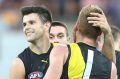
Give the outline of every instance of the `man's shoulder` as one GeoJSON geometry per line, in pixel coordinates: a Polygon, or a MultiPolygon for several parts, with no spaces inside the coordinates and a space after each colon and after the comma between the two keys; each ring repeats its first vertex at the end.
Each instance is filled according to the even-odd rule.
{"type": "Polygon", "coordinates": [[[27,48],[23,49],[20,54],[25,53],[31,50],[29,48],[28,46],[27,48]]]}
{"type": "Polygon", "coordinates": [[[55,57],[63,56],[68,54],[68,48],[67,44],[60,44],[58,45],[53,47],[53,48],[50,54],[51,55],[55,57]]]}
{"type": "Polygon", "coordinates": [[[55,44],[52,50],[52,51],[59,52],[65,51],[68,47],[67,44],[56,44],[58,45],[55,44]]]}
{"type": "Polygon", "coordinates": [[[30,50],[28,46],[27,48],[25,48],[19,55],[18,53],[18,58],[24,57],[29,51],[30,53],[30,50]]]}

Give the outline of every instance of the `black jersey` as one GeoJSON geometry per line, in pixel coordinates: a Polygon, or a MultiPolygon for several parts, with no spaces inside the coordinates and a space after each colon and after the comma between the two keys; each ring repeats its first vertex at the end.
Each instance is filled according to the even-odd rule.
{"type": "MultiPolygon", "coordinates": [[[[88,53],[88,49],[92,50],[94,51],[94,55],[92,68],[90,74],[90,79],[110,79],[111,71],[111,63],[112,65],[111,61],[110,61],[100,52],[94,47],[88,45],[83,43],[71,43],[68,47],[69,52],[67,60],[65,64],[64,65],[62,75],[60,79],[82,79],[84,78],[84,74],[86,67],[87,57],[88,53]]],[[[25,66],[26,75],[25,76],[26,79],[42,79],[48,68],[49,64],[49,55],[51,50],[53,46],[49,49],[48,53],[43,54],[39,55],[37,55],[30,50],[29,48],[25,49],[25,51],[19,55],[19,57],[23,62],[25,66]]]]}
{"type": "Polygon", "coordinates": [[[116,63],[117,71],[117,75],[118,79],[120,79],[120,51],[116,51],[118,50],[114,51],[116,52],[116,63]]]}
{"type": "Polygon", "coordinates": [[[91,70],[90,79],[110,79],[111,77],[111,70],[112,62],[105,56],[99,51],[94,47],[88,45],[83,43],[78,43],[78,45],[79,45],[83,56],[86,64],[87,60],[87,56],[88,54],[87,50],[89,49],[94,51],[94,55],[92,69],[91,70]]]}
{"type": "Polygon", "coordinates": [[[78,43],[72,43],[70,44],[68,50],[69,48],[69,59],[67,60],[68,64],[67,62],[64,66],[62,77],[61,79],[110,79],[111,75],[111,68],[112,62],[107,58],[100,52],[94,47],[88,45],[84,43],[80,43],[82,42],[78,43]],[[88,71],[89,77],[90,78],[84,78],[86,77],[85,74],[86,66],[88,59],[88,50],[92,50],[94,55],[93,60],[92,66],[90,74],[89,73],[88,71]]]}
{"type": "Polygon", "coordinates": [[[20,54],[18,56],[22,61],[24,63],[25,71],[25,79],[42,79],[44,76],[48,68],[49,64],[49,55],[51,51],[51,50],[53,47],[52,43],[51,46],[47,53],[39,54],[41,55],[36,54],[32,51],[31,50],[29,47],[27,48],[20,54]]]}

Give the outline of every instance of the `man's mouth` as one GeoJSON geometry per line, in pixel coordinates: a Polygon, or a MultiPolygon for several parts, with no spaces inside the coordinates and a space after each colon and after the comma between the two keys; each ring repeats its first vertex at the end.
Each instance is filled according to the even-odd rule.
{"type": "Polygon", "coordinates": [[[27,34],[25,35],[29,36],[34,33],[29,31],[25,33],[27,34]]]}

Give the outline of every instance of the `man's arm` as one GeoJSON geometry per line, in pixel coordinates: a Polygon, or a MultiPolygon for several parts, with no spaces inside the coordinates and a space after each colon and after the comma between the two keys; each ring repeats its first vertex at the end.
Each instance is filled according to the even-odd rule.
{"type": "Polygon", "coordinates": [[[112,34],[111,29],[104,14],[103,12],[103,14],[95,13],[91,13],[89,14],[95,16],[93,17],[88,17],[87,20],[88,18],[88,23],[93,23],[93,26],[99,26],[104,34],[104,43],[102,49],[103,54],[109,59],[114,62],[116,62],[115,52],[114,47],[113,37],[112,34]]]}
{"type": "Polygon", "coordinates": [[[116,63],[112,63],[111,72],[111,79],[117,79],[117,70],[115,64],[116,63]]]}
{"type": "Polygon", "coordinates": [[[57,46],[56,48],[55,46],[51,52],[50,57],[50,64],[48,69],[46,73],[44,78],[42,79],[60,79],[63,69],[63,66],[66,61],[67,57],[65,54],[67,54],[67,50],[69,50],[65,47],[57,46]]]}
{"type": "Polygon", "coordinates": [[[102,50],[107,57],[112,61],[115,63],[116,63],[116,59],[114,46],[113,37],[111,33],[108,33],[104,35],[104,43],[102,49],[102,50]]]}
{"type": "Polygon", "coordinates": [[[23,62],[22,63],[21,59],[17,58],[13,61],[10,72],[10,79],[25,79],[25,70],[23,62]]]}

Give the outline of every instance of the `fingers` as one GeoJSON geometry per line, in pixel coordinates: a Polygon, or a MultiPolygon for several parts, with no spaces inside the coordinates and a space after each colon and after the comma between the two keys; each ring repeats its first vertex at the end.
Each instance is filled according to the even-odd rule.
{"type": "Polygon", "coordinates": [[[89,21],[87,22],[92,24],[92,26],[100,27],[101,29],[101,25],[104,25],[104,23],[99,21],[89,21]]]}
{"type": "Polygon", "coordinates": [[[102,17],[104,16],[104,14],[96,13],[92,13],[94,12],[90,13],[91,16],[102,17]]]}
{"type": "Polygon", "coordinates": [[[97,13],[90,13],[91,16],[86,18],[88,19],[86,20],[91,21],[106,21],[106,19],[105,15],[104,15],[97,13]]]}
{"type": "Polygon", "coordinates": [[[108,33],[110,31],[110,27],[104,14],[103,12],[102,14],[96,13],[90,13],[90,16],[87,17],[88,23],[92,24],[92,26],[96,27],[100,27],[103,33],[108,33]]]}
{"type": "Polygon", "coordinates": [[[93,26],[98,25],[100,25],[104,23],[106,24],[107,22],[105,15],[97,13],[90,13],[91,16],[89,17],[87,17],[88,23],[94,24],[93,25],[93,26]]]}
{"type": "Polygon", "coordinates": [[[87,17],[87,20],[90,21],[100,21],[101,19],[102,18],[94,17],[87,17]]]}

